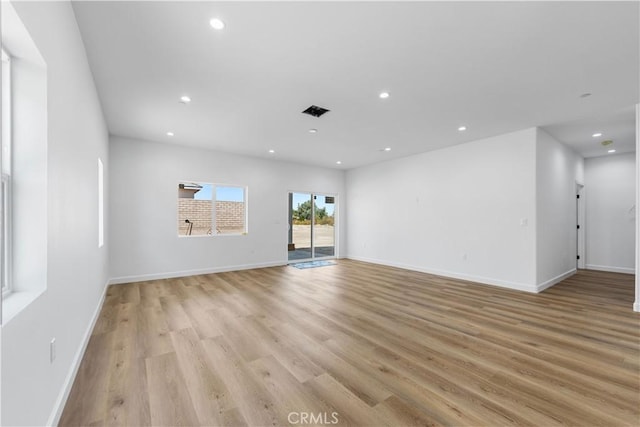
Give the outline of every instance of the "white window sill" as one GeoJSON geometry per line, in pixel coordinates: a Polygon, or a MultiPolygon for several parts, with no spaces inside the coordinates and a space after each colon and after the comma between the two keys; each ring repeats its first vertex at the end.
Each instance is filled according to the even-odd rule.
{"type": "Polygon", "coordinates": [[[219,237],[236,236],[234,237],[241,236],[246,236],[248,235],[247,231],[242,233],[226,233],[222,234],[200,235],[178,235],[178,238],[208,238],[219,237]]]}
{"type": "Polygon", "coordinates": [[[20,312],[44,293],[44,289],[36,291],[20,291],[12,292],[5,296],[3,296],[2,303],[2,325],[6,325],[20,312]]]}

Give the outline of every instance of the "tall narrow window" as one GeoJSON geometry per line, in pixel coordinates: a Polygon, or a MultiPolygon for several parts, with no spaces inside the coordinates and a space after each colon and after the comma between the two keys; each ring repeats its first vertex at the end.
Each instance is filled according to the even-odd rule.
{"type": "Polygon", "coordinates": [[[11,111],[11,74],[10,57],[2,48],[2,135],[2,140],[0,156],[1,170],[0,205],[1,209],[0,216],[0,280],[3,294],[8,293],[11,289],[11,214],[12,210],[11,183],[11,122],[12,118],[11,111]]]}
{"type": "Polygon", "coordinates": [[[102,247],[104,244],[104,169],[103,164],[100,158],[98,158],[98,248],[102,247]]]}

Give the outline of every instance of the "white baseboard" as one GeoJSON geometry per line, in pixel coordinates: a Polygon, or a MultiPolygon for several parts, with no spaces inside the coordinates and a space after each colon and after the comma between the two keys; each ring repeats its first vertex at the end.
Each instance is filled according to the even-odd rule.
{"type": "Polygon", "coordinates": [[[488,285],[528,292],[535,293],[539,292],[537,287],[531,284],[520,283],[491,278],[435,269],[422,266],[416,266],[393,262],[374,259],[365,257],[355,256],[347,256],[348,259],[393,267],[446,277],[462,280],[470,281],[488,285]]]}
{"type": "Polygon", "coordinates": [[[633,310],[636,312],[640,312],[640,302],[636,301],[633,306],[633,310]]]}
{"type": "Polygon", "coordinates": [[[172,278],[227,272],[270,267],[281,266],[287,265],[287,262],[277,261],[279,262],[273,262],[241,265],[218,267],[202,269],[190,270],[149,274],[126,276],[117,277],[109,279],[109,284],[120,284],[144,281],[157,280],[172,278]]]}
{"type": "Polygon", "coordinates": [[[105,300],[106,294],[109,285],[108,280],[104,287],[103,292],[89,325],[86,330],[80,346],[76,353],[62,389],[57,399],[52,412],[47,423],[48,426],[57,426],[59,422],[66,403],[68,398],[89,341],[96,323],[98,319],[105,300]]]}
{"type": "Polygon", "coordinates": [[[574,268],[564,273],[546,281],[536,286],[537,292],[541,292],[575,274],[578,271],[574,268]]]}
{"type": "Polygon", "coordinates": [[[590,270],[594,270],[610,272],[630,274],[635,274],[635,269],[633,268],[624,267],[604,266],[600,265],[586,264],[586,269],[590,270]]]}

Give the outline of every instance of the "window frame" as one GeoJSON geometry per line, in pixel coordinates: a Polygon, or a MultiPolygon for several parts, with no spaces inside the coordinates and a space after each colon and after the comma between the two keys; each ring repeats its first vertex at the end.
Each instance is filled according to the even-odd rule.
{"type": "Polygon", "coordinates": [[[98,243],[98,248],[102,248],[104,245],[104,179],[104,165],[101,158],[99,156],[97,160],[98,178],[98,243]]]}
{"type": "MultiPolygon", "coordinates": [[[[193,180],[179,180],[177,186],[179,190],[181,184],[185,184],[190,183],[200,185],[207,185],[211,186],[211,234],[202,234],[192,235],[180,234],[180,229],[178,225],[177,234],[179,238],[191,238],[214,237],[245,236],[249,234],[248,219],[248,186],[244,185],[232,184],[216,183],[193,180]],[[236,188],[242,190],[243,197],[242,201],[244,209],[243,214],[243,232],[225,233],[221,233],[217,232],[217,217],[216,212],[217,190],[219,187],[230,188],[236,188]]],[[[178,203],[180,197],[176,197],[176,215],[178,222],[176,223],[180,224],[180,211],[178,203]]]]}
{"type": "Polygon", "coordinates": [[[1,49],[2,71],[2,128],[0,158],[0,233],[1,237],[0,248],[0,286],[2,298],[12,292],[12,214],[12,174],[11,165],[12,121],[12,94],[11,57],[2,45],[1,49]]]}

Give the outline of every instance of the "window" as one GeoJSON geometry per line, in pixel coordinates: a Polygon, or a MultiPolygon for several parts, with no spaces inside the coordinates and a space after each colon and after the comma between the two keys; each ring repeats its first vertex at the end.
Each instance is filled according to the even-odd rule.
{"type": "Polygon", "coordinates": [[[11,184],[11,75],[10,58],[3,48],[2,51],[2,133],[1,137],[2,139],[0,155],[1,169],[0,204],[1,209],[0,216],[0,279],[3,295],[11,291],[11,214],[12,209],[11,184]]]}
{"type": "Polygon", "coordinates": [[[215,199],[215,212],[216,234],[242,234],[246,233],[246,193],[245,189],[241,187],[225,186],[216,186],[215,199]]]}
{"type": "Polygon", "coordinates": [[[98,158],[98,247],[101,248],[104,244],[104,169],[103,164],[100,158],[98,158]]]}
{"type": "Polygon", "coordinates": [[[2,2],[1,53],[2,72],[0,101],[2,105],[0,140],[0,283],[2,287],[2,323],[6,324],[47,289],[48,222],[47,217],[48,186],[47,175],[48,129],[47,122],[47,65],[34,42],[10,2],[2,2]]]}
{"type": "Polygon", "coordinates": [[[178,185],[178,234],[181,236],[191,236],[212,235],[212,184],[204,184],[183,182],[178,185]]]}
{"type": "Polygon", "coordinates": [[[192,182],[180,182],[178,186],[178,236],[236,235],[247,234],[246,187],[192,182]]]}

